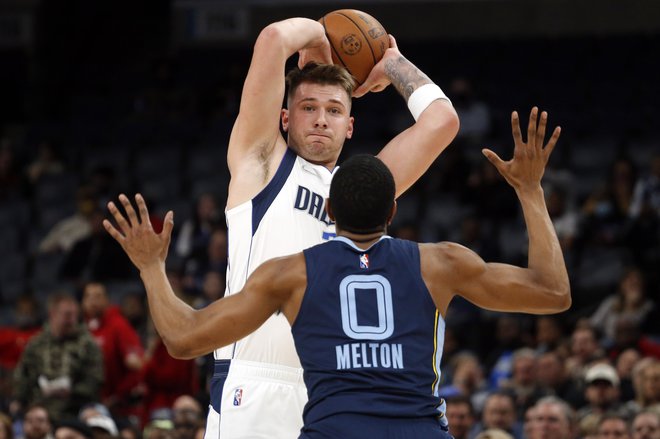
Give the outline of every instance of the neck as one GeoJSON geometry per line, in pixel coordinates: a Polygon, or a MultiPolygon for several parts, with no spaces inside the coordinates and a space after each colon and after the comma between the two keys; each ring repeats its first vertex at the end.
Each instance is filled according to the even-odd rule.
{"type": "Polygon", "coordinates": [[[338,236],[342,236],[349,239],[355,243],[358,248],[364,249],[368,248],[376,242],[383,236],[386,234],[384,230],[365,234],[349,232],[348,231],[338,230],[337,232],[338,236]]]}

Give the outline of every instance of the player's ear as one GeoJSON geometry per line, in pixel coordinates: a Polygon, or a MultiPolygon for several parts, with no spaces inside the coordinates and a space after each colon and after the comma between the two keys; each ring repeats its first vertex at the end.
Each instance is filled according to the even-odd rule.
{"type": "Polygon", "coordinates": [[[391,225],[393,219],[397,211],[397,203],[395,199],[394,201],[390,213],[387,220],[387,224],[388,226],[391,225]]]}
{"type": "Polygon", "coordinates": [[[332,211],[330,199],[328,198],[326,198],[325,207],[327,213],[330,220],[334,222],[336,220],[332,211]]]}
{"type": "Polygon", "coordinates": [[[284,132],[288,132],[289,118],[289,113],[288,109],[282,109],[281,112],[281,118],[282,128],[284,132]]]}
{"type": "Polygon", "coordinates": [[[349,122],[346,135],[346,138],[349,139],[352,137],[354,130],[354,118],[352,115],[349,119],[349,122]]]}

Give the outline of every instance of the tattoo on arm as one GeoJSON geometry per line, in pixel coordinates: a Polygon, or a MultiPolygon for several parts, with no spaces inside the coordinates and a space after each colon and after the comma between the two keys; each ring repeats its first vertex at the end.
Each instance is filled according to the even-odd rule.
{"type": "Polygon", "coordinates": [[[410,96],[415,90],[421,86],[432,82],[427,75],[426,75],[403,56],[400,56],[398,59],[386,61],[385,68],[386,74],[396,89],[402,96],[407,101],[410,96]]]}

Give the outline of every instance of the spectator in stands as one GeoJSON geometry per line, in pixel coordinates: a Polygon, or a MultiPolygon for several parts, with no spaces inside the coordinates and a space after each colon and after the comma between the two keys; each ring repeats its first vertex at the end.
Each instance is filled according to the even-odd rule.
{"type": "Polygon", "coordinates": [[[588,244],[612,246],[621,244],[623,238],[632,200],[633,187],[636,180],[636,173],[634,164],[628,158],[620,157],[613,163],[607,180],[603,186],[595,190],[587,199],[582,207],[583,222],[581,228],[581,233],[588,244]]]}
{"type": "Polygon", "coordinates": [[[594,314],[589,319],[590,324],[604,335],[604,344],[611,345],[616,337],[616,331],[617,323],[621,320],[626,320],[637,323],[641,325],[654,307],[653,301],[646,296],[646,289],[643,274],[637,267],[629,267],[624,273],[620,281],[617,293],[606,298],[600,305],[594,314]]]}
{"type": "Polygon", "coordinates": [[[619,387],[620,381],[615,369],[607,363],[600,362],[595,364],[588,369],[585,376],[586,387],[585,392],[585,397],[587,404],[578,411],[578,418],[580,419],[593,414],[600,415],[622,409],[620,402],[620,392],[619,387]]]}
{"type": "Polygon", "coordinates": [[[489,354],[485,364],[490,371],[489,382],[491,389],[497,389],[512,376],[513,356],[513,351],[524,346],[522,338],[522,324],[519,317],[511,314],[501,314],[496,317],[495,343],[489,346],[489,354]]]}
{"type": "Polygon", "coordinates": [[[82,404],[99,400],[99,392],[103,377],[103,364],[101,351],[86,328],[79,323],[79,305],[73,296],[65,292],[51,294],[48,299],[48,320],[41,333],[30,340],[14,372],[14,397],[18,404],[23,407],[39,401],[55,419],[61,419],[65,416],[76,417],[82,404]]]}
{"type": "Polygon", "coordinates": [[[588,325],[577,325],[571,337],[571,353],[569,357],[566,361],[566,366],[570,376],[575,379],[579,379],[583,377],[587,367],[593,361],[603,358],[604,354],[599,344],[597,335],[595,330],[588,325]]]}
{"type": "Polygon", "coordinates": [[[599,439],[613,438],[624,439],[631,439],[630,431],[630,427],[625,417],[614,413],[605,413],[599,421],[597,429],[599,439]]]}
{"type": "Polygon", "coordinates": [[[22,424],[23,436],[24,439],[53,439],[53,419],[57,419],[49,411],[46,406],[39,404],[31,404],[25,411],[22,424]]]}
{"type": "Polygon", "coordinates": [[[65,167],[59,156],[58,151],[52,141],[45,140],[38,144],[36,158],[26,167],[26,174],[30,183],[34,185],[45,175],[54,175],[63,174],[65,167]]]}
{"type": "Polygon", "coordinates": [[[533,407],[532,417],[533,417],[532,425],[526,439],[573,439],[576,433],[575,416],[573,409],[567,403],[561,399],[553,396],[549,396],[540,399],[533,407]]]}
{"type": "Polygon", "coordinates": [[[660,410],[660,361],[656,358],[646,357],[635,365],[633,369],[633,383],[635,390],[636,396],[635,400],[630,402],[627,407],[636,412],[643,410],[650,409],[660,410]]]}
{"type": "Polygon", "coordinates": [[[535,339],[537,352],[542,353],[559,349],[564,349],[564,330],[561,318],[557,316],[547,315],[537,316],[535,320],[535,339]]]}
{"type": "Polygon", "coordinates": [[[517,418],[522,418],[526,410],[533,405],[542,397],[548,395],[548,391],[538,383],[537,378],[538,365],[537,356],[534,350],[530,348],[522,348],[515,351],[513,355],[513,369],[512,378],[503,384],[502,388],[511,393],[514,397],[516,408],[517,418]]]}
{"type": "Polygon", "coordinates": [[[639,323],[633,319],[621,318],[616,323],[614,340],[608,351],[609,358],[614,360],[624,351],[630,348],[635,349],[644,357],[651,356],[656,358],[660,358],[660,342],[642,332],[641,328],[639,323]]]}
{"type": "Polygon", "coordinates": [[[67,419],[58,423],[55,429],[54,434],[55,439],[95,439],[92,430],[84,422],[74,419],[67,419]]]}
{"type": "Polygon", "coordinates": [[[578,226],[579,216],[577,210],[570,205],[565,191],[556,185],[550,189],[547,193],[546,199],[548,211],[556,231],[561,246],[564,253],[570,253],[573,247],[574,241],[578,232],[578,226]]]}
{"type": "MultiPolygon", "coordinates": [[[[205,253],[200,259],[188,259],[185,264],[185,276],[193,278],[193,284],[196,291],[201,291],[204,275],[210,271],[215,271],[219,273],[225,273],[227,268],[228,237],[226,228],[216,228],[211,232],[205,253]]],[[[190,281],[185,283],[189,285],[190,281]]]]}
{"type": "Polygon", "coordinates": [[[145,297],[145,293],[141,291],[135,291],[123,295],[120,301],[120,309],[121,313],[131,326],[135,330],[139,336],[143,346],[146,343],[147,335],[148,313],[146,308],[145,297]]]}
{"type": "Polygon", "coordinates": [[[99,204],[93,190],[90,186],[83,185],[78,188],[76,192],[76,212],[72,215],[61,220],[52,227],[38,245],[38,251],[42,253],[55,252],[61,252],[65,253],[69,252],[78,241],[88,238],[92,232],[91,216],[96,209],[97,211],[99,204]]]}
{"type": "Polygon", "coordinates": [[[221,224],[222,218],[214,195],[209,193],[205,193],[200,195],[196,202],[194,211],[192,217],[183,222],[181,227],[174,247],[177,255],[183,259],[191,257],[197,259],[202,259],[207,249],[212,232],[216,228],[221,224]]]}
{"type": "Polygon", "coordinates": [[[637,414],[632,421],[632,439],[660,439],[660,413],[657,411],[646,410],[637,414]]]}
{"type": "Polygon", "coordinates": [[[15,301],[12,314],[13,320],[9,326],[0,325],[0,369],[13,370],[20,358],[29,340],[41,330],[42,321],[38,303],[32,295],[21,295],[15,301]]]}
{"type": "Polygon", "coordinates": [[[476,436],[475,439],[514,439],[514,437],[508,433],[500,429],[488,429],[483,431],[476,436]]]}
{"type": "Polygon", "coordinates": [[[91,280],[104,281],[129,279],[136,276],[130,262],[122,253],[121,247],[104,231],[102,224],[105,214],[100,208],[96,207],[89,217],[91,234],[85,238],[79,240],[74,244],[60,268],[60,279],[82,284],[91,280]]]}
{"type": "Polygon", "coordinates": [[[142,372],[142,381],[145,391],[143,402],[143,423],[147,424],[150,420],[152,412],[159,409],[171,408],[176,399],[182,395],[194,395],[198,391],[199,385],[198,371],[194,360],[181,360],[171,357],[156,330],[150,325],[150,335],[145,354],[145,362],[142,372]]]}
{"type": "Polygon", "coordinates": [[[225,277],[224,273],[221,273],[214,270],[210,270],[204,276],[202,285],[201,296],[195,299],[192,306],[199,309],[207,306],[222,297],[225,292],[225,277]]]}
{"type": "Polygon", "coordinates": [[[110,439],[118,437],[118,430],[116,424],[112,418],[112,417],[101,414],[96,414],[86,419],[85,423],[91,428],[93,435],[93,439],[110,439]]]}
{"type": "Polygon", "coordinates": [[[642,358],[639,352],[633,348],[629,348],[620,353],[616,359],[615,367],[618,375],[621,381],[620,388],[621,386],[621,401],[628,401],[635,398],[635,392],[632,380],[632,373],[635,366],[640,360],[642,358]]]}
{"type": "Polygon", "coordinates": [[[474,409],[470,400],[469,396],[458,395],[446,399],[447,406],[446,411],[447,420],[449,424],[450,434],[456,439],[468,439],[469,433],[473,427],[476,421],[474,409]]]}
{"type": "Polygon", "coordinates": [[[480,412],[487,395],[487,385],[484,378],[482,367],[476,355],[465,350],[454,355],[450,362],[448,367],[452,372],[452,380],[451,384],[441,387],[439,391],[440,396],[449,398],[452,397],[462,396],[470,399],[471,403],[476,411],[480,412]]]}
{"type": "Polygon", "coordinates": [[[88,329],[95,339],[103,354],[105,377],[101,391],[101,400],[114,416],[126,416],[139,414],[135,406],[137,391],[141,376],[140,372],[143,362],[144,349],[137,333],[122,315],[118,307],[111,304],[105,285],[99,282],[89,282],[84,286],[82,302],[83,316],[88,329]]]}
{"type": "Polygon", "coordinates": [[[473,429],[473,434],[486,430],[494,428],[503,430],[513,435],[515,439],[522,439],[522,427],[521,423],[517,421],[514,397],[508,393],[499,391],[491,393],[486,399],[480,421],[473,429]]]}
{"type": "Polygon", "coordinates": [[[565,401],[573,406],[579,406],[584,402],[584,398],[581,394],[579,385],[568,376],[564,362],[561,356],[555,351],[549,351],[540,355],[537,362],[537,378],[538,384],[549,391],[555,396],[565,401]]]}

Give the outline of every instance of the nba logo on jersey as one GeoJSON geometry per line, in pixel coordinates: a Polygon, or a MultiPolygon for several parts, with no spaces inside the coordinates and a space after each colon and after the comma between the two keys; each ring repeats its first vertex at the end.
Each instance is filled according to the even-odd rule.
{"type": "Polygon", "coordinates": [[[241,388],[239,388],[235,390],[234,394],[233,405],[236,406],[240,406],[241,404],[242,398],[242,394],[243,392],[241,388]]]}
{"type": "Polygon", "coordinates": [[[359,264],[361,269],[368,269],[369,267],[369,263],[368,254],[361,254],[359,257],[359,264]]]}

